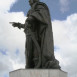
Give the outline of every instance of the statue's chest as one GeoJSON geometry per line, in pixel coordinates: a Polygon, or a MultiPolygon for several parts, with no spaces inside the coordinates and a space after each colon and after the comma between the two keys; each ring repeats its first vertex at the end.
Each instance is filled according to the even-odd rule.
{"type": "Polygon", "coordinates": [[[30,9],[27,14],[28,17],[33,13],[36,11],[34,9],[30,9]]]}

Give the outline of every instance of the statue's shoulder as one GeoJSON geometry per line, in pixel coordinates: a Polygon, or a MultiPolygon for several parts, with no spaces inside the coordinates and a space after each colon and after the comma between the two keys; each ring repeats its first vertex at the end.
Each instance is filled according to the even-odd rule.
{"type": "Polygon", "coordinates": [[[28,17],[31,11],[31,9],[30,9],[27,14],[27,18],[28,17]]]}
{"type": "Polygon", "coordinates": [[[42,2],[38,2],[34,4],[34,7],[35,9],[40,8],[44,8],[48,10],[48,6],[44,3],[42,2]]]}

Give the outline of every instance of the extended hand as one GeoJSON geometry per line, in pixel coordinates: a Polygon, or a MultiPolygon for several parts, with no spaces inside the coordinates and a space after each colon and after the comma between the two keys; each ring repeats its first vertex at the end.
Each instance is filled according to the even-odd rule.
{"type": "Polygon", "coordinates": [[[18,27],[20,30],[20,23],[13,22],[9,22],[11,23],[13,27],[18,27]]]}

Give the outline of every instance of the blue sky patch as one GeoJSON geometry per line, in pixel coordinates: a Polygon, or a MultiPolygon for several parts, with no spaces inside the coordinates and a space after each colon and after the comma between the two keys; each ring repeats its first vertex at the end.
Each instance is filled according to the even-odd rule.
{"type": "Polygon", "coordinates": [[[19,50],[18,48],[15,52],[16,55],[19,55],[19,50]]]}
{"type": "MultiPolygon", "coordinates": [[[[77,0],[69,0],[71,1],[67,0],[69,1],[69,5],[66,6],[62,6],[61,2],[60,4],[60,0],[39,0],[42,2],[46,3],[48,6],[50,11],[51,19],[53,20],[57,19],[55,20],[65,20],[69,14],[70,15],[73,13],[77,13],[77,7],[76,9],[77,5],[77,0]],[[61,9],[63,7],[65,7],[63,8],[67,11],[62,12],[61,9]],[[70,8],[67,10],[65,9],[70,8]]],[[[24,12],[25,17],[26,16],[28,11],[30,8],[28,0],[18,0],[11,8],[9,12],[22,12],[20,11],[24,12]]],[[[65,4],[66,4],[66,3],[65,2],[65,4]]]]}
{"type": "Polygon", "coordinates": [[[18,0],[11,8],[9,12],[22,12],[20,11],[24,12],[24,15],[26,15],[30,7],[28,1],[29,0],[18,0]]]}
{"type": "Polygon", "coordinates": [[[9,77],[9,75],[8,74],[4,74],[4,76],[2,77],[9,77]]]}
{"type": "Polygon", "coordinates": [[[54,46],[54,51],[56,51],[60,49],[58,46],[54,46]]]}
{"type": "Polygon", "coordinates": [[[7,55],[7,50],[5,49],[0,49],[0,53],[3,55],[7,55]]]}

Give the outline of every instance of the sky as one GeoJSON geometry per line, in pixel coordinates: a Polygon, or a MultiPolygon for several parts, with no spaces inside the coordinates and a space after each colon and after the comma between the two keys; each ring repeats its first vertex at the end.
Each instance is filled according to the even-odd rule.
{"type": "MultiPolygon", "coordinates": [[[[0,77],[9,77],[9,72],[17,69],[24,68],[25,68],[25,54],[24,56],[25,50],[25,43],[26,39],[25,34],[23,29],[20,30],[17,28],[12,27],[12,25],[8,23],[11,22],[17,22],[24,23],[27,17],[26,16],[27,13],[30,8],[28,1],[29,0],[10,0],[4,1],[6,0],[0,0],[0,77]]],[[[77,0],[41,0],[41,2],[43,2],[47,4],[49,8],[51,16],[52,27],[53,31],[54,41],[55,55],[56,59],[58,59],[60,63],[61,69],[64,71],[68,72],[68,77],[76,77],[77,75],[77,61],[76,63],[77,57],[77,8],[76,10],[77,4],[77,0]]]]}

